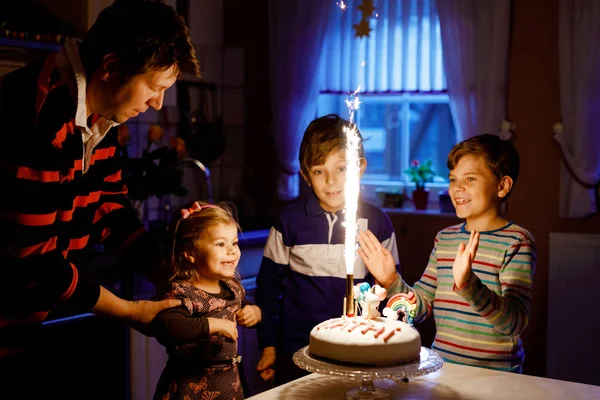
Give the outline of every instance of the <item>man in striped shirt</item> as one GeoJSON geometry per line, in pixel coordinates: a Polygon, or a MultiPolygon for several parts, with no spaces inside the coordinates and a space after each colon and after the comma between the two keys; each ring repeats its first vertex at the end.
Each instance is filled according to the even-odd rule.
{"type": "Polygon", "coordinates": [[[446,362],[455,363],[513,372],[522,372],[524,352],[520,336],[528,324],[531,306],[532,286],[536,258],[534,237],[526,229],[505,219],[500,212],[501,204],[509,197],[519,174],[519,157],[512,144],[493,135],[487,134],[468,139],[456,145],[449,154],[448,163],[450,183],[449,190],[458,217],[466,219],[464,223],[446,228],[437,234],[428,265],[421,279],[412,287],[408,286],[395,271],[393,259],[387,250],[381,246],[370,232],[359,234],[360,255],[370,271],[387,290],[389,294],[414,292],[417,303],[416,324],[433,314],[435,318],[437,331],[432,348],[438,351],[446,362]]]}
{"type": "Polygon", "coordinates": [[[123,261],[154,282],[158,282],[160,256],[126,197],[127,189],[122,181],[120,161],[114,156],[118,145],[116,126],[152,107],[158,110],[162,105],[164,91],[185,73],[199,74],[198,64],[185,22],[172,8],[158,1],[118,0],[101,13],[82,41],[71,40],[57,53],[0,78],[0,130],[3,144],[0,153],[0,185],[3,191],[0,201],[0,227],[4,233],[0,246],[0,374],[3,382],[11,382],[5,374],[10,373],[17,379],[35,364],[26,350],[37,340],[42,322],[57,304],[67,304],[82,312],[88,311],[120,319],[136,327],[144,327],[162,309],[178,305],[177,301],[125,301],[86,277],[86,271],[77,267],[83,254],[93,243],[102,243],[107,251],[117,252],[123,261]]]}

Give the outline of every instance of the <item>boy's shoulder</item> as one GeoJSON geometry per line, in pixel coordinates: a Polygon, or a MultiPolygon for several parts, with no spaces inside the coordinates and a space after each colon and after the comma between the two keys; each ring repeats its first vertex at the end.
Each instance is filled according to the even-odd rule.
{"type": "Polygon", "coordinates": [[[505,233],[509,234],[515,238],[518,242],[535,244],[535,239],[532,233],[525,228],[515,223],[511,223],[507,228],[503,230],[505,233]]]}

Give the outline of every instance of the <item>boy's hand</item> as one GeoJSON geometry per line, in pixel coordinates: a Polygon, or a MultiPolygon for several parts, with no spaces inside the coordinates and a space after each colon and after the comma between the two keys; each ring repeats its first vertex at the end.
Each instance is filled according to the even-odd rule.
{"type": "Polygon", "coordinates": [[[251,327],[255,325],[260,322],[262,318],[260,308],[254,305],[246,305],[236,313],[236,319],[238,324],[243,327],[251,327]]]}
{"type": "Polygon", "coordinates": [[[265,381],[270,381],[274,379],[274,374],[275,372],[273,368],[276,358],[276,352],[275,347],[271,346],[272,347],[266,347],[263,349],[261,357],[257,365],[256,369],[260,374],[261,378],[265,381]]]}
{"type": "Polygon", "coordinates": [[[373,276],[379,283],[383,287],[387,289],[395,280],[397,274],[396,267],[396,263],[393,256],[390,251],[383,247],[379,241],[370,230],[358,231],[358,240],[360,245],[358,253],[368,269],[373,276]]]}
{"type": "Polygon", "coordinates": [[[479,237],[479,233],[473,230],[466,248],[463,242],[459,245],[456,257],[452,269],[455,286],[459,289],[463,287],[469,279],[472,272],[472,262],[475,257],[478,245],[479,237]]]}
{"type": "Polygon", "coordinates": [[[237,327],[235,322],[224,319],[216,318],[207,318],[209,323],[209,331],[211,335],[215,334],[224,336],[236,342],[238,338],[238,332],[237,327]]]}

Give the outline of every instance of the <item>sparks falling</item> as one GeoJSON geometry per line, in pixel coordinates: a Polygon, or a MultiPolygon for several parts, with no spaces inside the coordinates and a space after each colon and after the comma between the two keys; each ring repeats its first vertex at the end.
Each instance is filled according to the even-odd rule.
{"type": "Polygon", "coordinates": [[[344,192],[345,200],[345,256],[346,270],[347,274],[353,274],[354,264],[356,255],[357,211],[358,200],[360,187],[359,183],[360,175],[360,160],[358,151],[360,143],[356,126],[354,123],[354,115],[360,104],[357,94],[360,90],[360,85],[346,102],[350,115],[349,122],[349,126],[344,128],[347,139],[346,152],[346,180],[344,192]]]}

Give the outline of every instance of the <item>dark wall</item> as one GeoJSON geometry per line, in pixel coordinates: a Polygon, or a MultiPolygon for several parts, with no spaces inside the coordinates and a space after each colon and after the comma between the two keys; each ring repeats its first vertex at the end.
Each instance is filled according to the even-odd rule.
{"type": "Polygon", "coordinates": [[[568,220],[559,218],[559,195],[560,155],[558,145],[552,138],[552,125],[560,120],[560,106],[558,52],[558,0],[531,0],[527,1],[514,1],[511,47],[509,59],[508,92],[508,107],[507,118],[515,123],[517,138],[516,145],[521,157],[521,173],[508,207],[510,218],[530,230],[536,239],[537,247],[537,267],[535,277],[532,310],[530,323],[523,337],[526,352],[525,373],[542,376],[546,374],[546,348],[549,248],[549,233],[554,232],[600,233],[600,216],[584,220],[568,220]]]}

